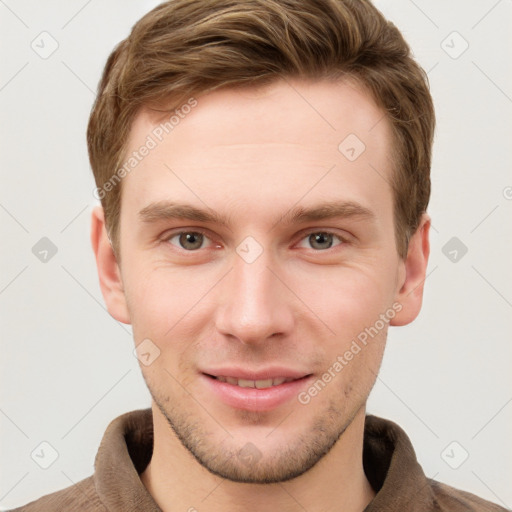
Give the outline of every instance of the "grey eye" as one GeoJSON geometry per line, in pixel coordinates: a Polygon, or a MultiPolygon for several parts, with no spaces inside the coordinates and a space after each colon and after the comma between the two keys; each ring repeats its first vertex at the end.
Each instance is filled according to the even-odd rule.
{"type": "Polygon", "coordinates": [[[197,232],[189,231],[191,232],[182,232],[175,235],[169,238],[169,242],[174,245],[178,245],[179,247],[188,251],[193,251],[201,248],[206,237],[203,233],[197,232]],[[178,240],[178,244],[171,242],[177,238],[178,240]]]}
{"type": "Polygon", "coordinates": [[[304,237],[300,243],[301,247],[309,249],[312,248],[318,251],[326,250],[332,247],[340,244],[344,242],[338,235],[325,231],[319,231],[315,232],[311,232],[304,237]]]}
{"type": "Polygon", "coordinates": [[[313,233],[309,235],[308,240],[312,247],[316,249],[324,250],[325,249],[329,249],[333,244],[333,234],[318,232],[320,233],[313,233]]]}

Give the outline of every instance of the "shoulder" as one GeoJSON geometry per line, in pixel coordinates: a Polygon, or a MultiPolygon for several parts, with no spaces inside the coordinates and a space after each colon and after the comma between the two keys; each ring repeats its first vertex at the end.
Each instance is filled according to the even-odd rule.
{"type": "Polygon", "coordinates": [[[96,491],[93,477],[90,476],[66,488],[44,496],[18,508],[12,510],[9,512],[41,512],[61,510],[72,510],[78,512],[82,511],[93,512],[107,512],[107,508],[102,503],[96,491]]]}
{"type": "Polygon", "coordinates": [[[505,512],[507,509],[491,502],[485,500],[475,495],[465,491],[457,489],[437,481],[431,479],[430,483],[434,498],[434,502],[437,506],[436,510],[449,512],[447,511],[482,512],[505,512]]]}

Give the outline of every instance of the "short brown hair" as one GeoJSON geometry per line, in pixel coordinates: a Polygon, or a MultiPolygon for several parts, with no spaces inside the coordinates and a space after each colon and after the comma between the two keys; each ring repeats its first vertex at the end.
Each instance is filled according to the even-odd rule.
{"type": "MultiPolygon", "coordinates": [[[[136,115],[144,106],[177,106],[186,99],[223,87],[261,86],[280,79],[298,78],[313,79],[351,77],[367,90],[390,121],[394,138],[392,153],[395,164],[392,180],[397,249],[402,258],[406,256],[409,238],[416,230],[429,202],[431,153],[435,123],[435,116],[426,73],[412,58],[410,48],[395,25],[385,19],[369,0],[193,0],[171,0],[158,6],[137,22],[128,37],[117,46],[108,58],[88,124],[87,138],[90,161],[98,189],[102,189],[122,163],[131,126],[136,115]]],[[[121,183],[100,196],[105,213],[107,228],[115,250],[118,246],[121,187],[121,183]]]]}

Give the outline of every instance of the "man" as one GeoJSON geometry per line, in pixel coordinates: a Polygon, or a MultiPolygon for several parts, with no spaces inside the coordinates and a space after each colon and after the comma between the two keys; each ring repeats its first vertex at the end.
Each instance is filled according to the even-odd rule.
{"type": "Polygon", "coordinates": [[[89,155],[102,205],[93,212],[91,237],[102,291],[110,314],[119,321],[131,324],[142,372],[153,399],[151,409],[127,413],[110,423],[97,455],[94,475],[68,488],[42,498],[16,510],[250,511],[497,511],[503,508],[425,477],[406,434],[393,422],[365,414],[365,405],[381,364],[389,325],[408,325],[419,314],[429,252],[429,177],[435,114],[425,77],[397,29],[367,1],[319,0],[175,0],[162,4],[140,20],[108,60],[88,127],[89,155]]]}

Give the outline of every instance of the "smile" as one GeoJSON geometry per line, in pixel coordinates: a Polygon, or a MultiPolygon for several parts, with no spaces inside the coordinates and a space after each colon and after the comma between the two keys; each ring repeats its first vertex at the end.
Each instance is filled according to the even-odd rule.
{"type": "Polygon", "coordinates": [[[263,389],[268,388],[274,386],[278,386],[286,382],[290,382],[297,379],[292,378],[278,377],[271,379],[252,380],[233,377],[225,376],[211,376],[214,378],[222,382],[225,382],[232,385],[241,387],[246,388],[252,388],[263,389]]]}
{"type": "Polygon", "coordinates": [[[202,372],[201,381],[214,401],[220,400],[224,404],[234,408],[256,411],[269,411],[297,399],[298,394],[305,389],[314,377],[313,375],[289,370],[278,369],[256,372],[243,371],[226,368],[222,371],[202,372]],[[244,377],[233,377],[238,373],[244,377]]]}

